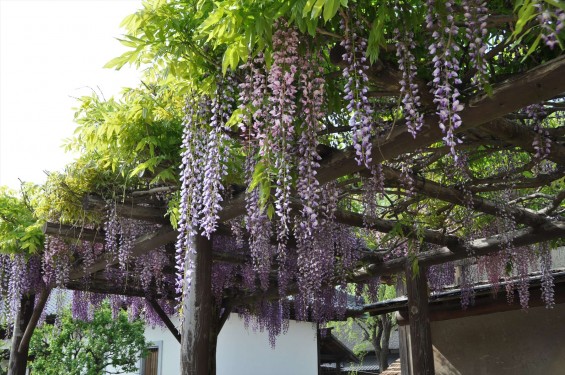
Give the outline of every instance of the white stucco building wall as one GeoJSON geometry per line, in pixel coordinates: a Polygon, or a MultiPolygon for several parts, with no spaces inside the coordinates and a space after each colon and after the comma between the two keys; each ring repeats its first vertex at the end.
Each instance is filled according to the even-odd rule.
{"type": "MultiPolygon", "coordinates": [[[[255,332],[250,328],[246,331],[243,321],[235,314],[231,314],[221,331],[218,338],[217,357],[217,375],[316,375],[318,362],[316,330],[316,325],[312,323],[291,321],[288,332],[278,337],[275,349],[270,346],[267,332],[255,332]]],[[[180,374],[180,345],[167,329],[146,327],[145,337],[159,348],[159,370],[158,375],[175,375],[180,374]]],[[[178,325],[178,320],[173,320],[173,324],[178,325]]]]}
{"type": "Polygon", "coordinates": [[[232,314],[221,331],[218,339],[217,360],[217,375],[253,375],[257,374],[284,375],[316,375],[318,362],[316,330],[316,325],[312,323],[291,321],[287,334],[278,336],[274,350],[269,344],[267,332],[254,332],[251,328],[246,330],[242,321],[237,315],[232,314]]]}

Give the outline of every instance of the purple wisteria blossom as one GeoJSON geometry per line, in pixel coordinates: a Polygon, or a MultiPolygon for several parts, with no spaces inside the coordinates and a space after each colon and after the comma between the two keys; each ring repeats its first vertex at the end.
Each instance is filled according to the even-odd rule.
{"type": "Polygon", "coordinates": [[[437,113],[439,117],[439,126],[444,134],[443,139],[446,145],[450,147],[452,158],[457,159],[455,148],[457,143],[455,132],[461,124],[461,118],[459,113],[464,107],[459,101],[460,94],[457,87],[461,82],[458,73],[460,69],[458,55],[460,49],[455,41],[458,31],[454,18],[453,2],[449,0],[444,2],[445,12],[438,12],[435,0],[427,0],[426,26],[432,33],[432,42],[429,47],[429,52],[432,57],[433,67],[433,79],[431,83],[434,102],[437,106],[437,113]]]}
{"type": "Polygon", "coordinates": [[[344,38],[341,43],[345,50],[343,56],[346,66],[343,70],[343,76],[347,81],[345,88],[345,96],[344,98],[347,103],[347,110],[350,114],[349,124],[353,133],[353,142],[356,153],[356,160],[359,165],[364,165],[371,170],[372,157],[371,159],[372,146],[371,139],[373,131],[372,126],[373,121],[372,117],[373,113],[368,97],[368,79],[367,72],[369,68],[368,62],[366,54],[367,40],[359,34],[362,29],[360,22],[356,20],[351,24],[342,19],[341,26],[344,34],[344,38]]]}
{"type": "Polygon", "coordinates": [[[399,68],[402,74],[402,78],[400,81],[400,91],[403,105],[403,109],[407,127],[409,132],[415,137],[423,125],[423,115],[420,110],[421,106],[420,95],[418,86],[416,82],[416,73],[417,69],[415,63],[415,58],[411,51],[415,49],[414,34],[406,30],[400,31],[395,28],[394,33],[396,41],[396,54],[398,61],[399,68]]]}
{"type": "Polygon", "coordinates": [[[469,54],[471,67],[477,71],[472,78],[472,83],[476,84],[479,89],[483,89],[487,81],[487,66],[485,56],[486,48],[487,48],[485,39],[488,32],[486,23],[488,15],[487,2],[483,0],[464,0],[463,5],[466,29],[466,36],[469,41],[469,54]]]}

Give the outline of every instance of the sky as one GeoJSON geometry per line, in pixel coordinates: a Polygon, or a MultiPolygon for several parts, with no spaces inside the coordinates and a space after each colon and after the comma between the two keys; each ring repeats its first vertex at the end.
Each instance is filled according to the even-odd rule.
{"type": "Polygon", "coordinates": [[[64,152],[62,145],[65,138],[71,137],[76,126],[73,120],[74,112],[72,108],[78,106],[75,98],[90,94],[94,91],[101,92],[107,98],[118,95],[123,87],[134,87],[139,85],[141,74],[133,68],[124,67],[121,71],[103,68],[104,63],[128,50],[116,40],[125,32],[118,26],[124,18],[141,7],[141,0],[0,0],[0,184],[17,190],[21,180],[38,183],[44,182],[46,177],[45,171],[63,170],[64,166],[73,160],[73,155],[64,152]]]}

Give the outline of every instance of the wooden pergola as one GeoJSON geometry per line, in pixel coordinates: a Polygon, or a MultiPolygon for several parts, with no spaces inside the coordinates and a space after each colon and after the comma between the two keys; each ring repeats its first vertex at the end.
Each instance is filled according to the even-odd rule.
{"type": "MultiPolygon", "coordinates": [[[[488,145],[501,149],[517,149],[534,154],[533,141],[536,135],[532,129],[519,125],[511,115],[526,106],[562,97],[565,92],[565,56],[560,56],[544,64],[494,85],[491,95],[479,95],[470,98],[461,112],[462,124],[457,130],[463,140],[461,147],[475,148],[488,145]]],[[[211,271],[213,262],[243,263],[249,261],[248,257],[213,251],[210,240],[198,235],[191,244],[195,251],[190,257],[195,266],[195,274],[189,294],[184,300],[182,333],[178,331],[153,298],[150,303],[181,344],[183,375],[214,373],[213,357],[218,334],[233,308],[265,298],[280,298],[276,282],[267,290],[251,294],[236,289],[226,294],[220,306],[216,305],[211,293],[211,271]]],[[[360,282],[384,275],[405,274],[407,298],[381,302],[374,306],[366,306],[363,311],[375,314],[401,310],[409,322],[412,352],[411,362],[416,374],[434,374],[434,369],[429,321],[448,308],[435,301],[429,301],[425,273],[413,274],[410,260],[405,257],[387,260],[378,251],[365,258],[358,268],[349,270],[349,282],[360,282]]],[[[174,244],[177,234],[165,217],[165,207],[149,199],[155,190],[131,193],[116,207],[119,216],[161,224],[159,229],[136,239],[131,255],[133,259],[164,245],[174,258],[174,244]]],[[[502,234],[476,239],[468,243],[456,236],[432,229],[423,229],[418,234],[425,243],[436,245],[433,250],[422,249],[416,256],[421,271],[432,265],[498,252],[505,241],[502,234]]],[[[534,211],[515,204],[507,206],[516,223],[523,227],[511,234],[514,246],[524,246],[565,237],[565,220],[555,213],[565,198],[565,190],[561,190],[544,209],[534,211]]],[[[373,143],[373,163],[382,163],[426,148],[442,140],[443,134],[437,126],[438,118],[434,113],[424,116],[425,125],[415,139],[404,124],[396,124],[387,137],[375,139],[373,143]]],[[[116,256],[105,254],[86,269],[79,263],[75,266],[66,285],[67,289],[146,297],[146,292],[138,284],[116,285],[105,278],[103,271],[118,264],[116,256]],[[86,277],[90,279],[87,285],[81,281],[86,277]]],[[[10,367],[10,375],[24,375],[30,338],[50,292],[48,287],[42,293],[37,304],[33,307],[34,296],[24,297],[15,329],[10,367]]],[[[340,150],[320,145],[319,152],[322,157],[317,177],[321,185],[355,173],[366,174],[367,170],[356,162],[354,149],[340,150]]],[[[548,130],[553,141],[548,159],[558,166],[554,172],[523,179],[513,185],[515,189],[541,187],[563,178],[565,170],[565,130],[561,127],[548,130]]],[[[462,207],[468,200],[461,188],[414,177],[414,194],[462,207]]],[[[474,181],[468,188],[471,193],[471,208],[478,214],[500,216],[500,211],[495,202],[481,197],[480,193],[505,189],[507,185],[504,178],[494,178],[474,181]]],[[[72,227],[56,223],[48,223],[43,231],[49,235],[95,242],[104,240],[104,234],[96,230],[72,227]]],[[[234,196],[224,204],[220,214],[222,223],[245,214],[245,187],[236,187],[234,196]]],[[[398,93],[398,72],[379,69],[377,64],[371,71],[371,83],[387,92],[398,93]]],[[[367,226],[360,214],[342,210],[336,213],[336,222],[355,227],[367,226]]],[[[393,188],[401,187],[401,171],[384,164],[385,187],[393,188]]],[[[398,227],[399,223],[393,220],[376,219],[368,225],[369,229],[387,233],[398,227]]],[[[84,198],[84,209],[103,211],[106,203],[93,195],[84,198]]],[[[416,235],[412,227],[404,225],[402,230],[408,237],[416,235]]],[[[221,224],[217,233],[231,235],[229,226],[221,224]]],[[[558,302],[562,301],[564,288],[558,280],[558,302]]],[[[176,294],[171,290],[164,297],[174,299],[176,294]]],[[[292,283],[288,289],[291,294],[298,288],[292,283]]]]}

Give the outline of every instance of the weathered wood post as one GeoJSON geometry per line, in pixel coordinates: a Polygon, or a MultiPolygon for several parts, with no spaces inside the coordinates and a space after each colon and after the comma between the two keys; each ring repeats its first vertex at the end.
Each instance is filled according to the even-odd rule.
{"type": "Polygon", "coordinates": [[[408,303],[408,308],[410,332],[410,339],[412,370],[414,375],[435,375],[431,331],[429,319],[428,296],[428,290],[425,267],[420,266],[417,273],[413,272],[412,262],[408,261],[405,268],[408,303]]]}
{"type": "Polygon", "coordinates": [[[213,313],[211,286],[212,258],[211,241],[197,234],[190,239],[189,246],[185,260],[185,272],[191,280],[190,288],[183,301],[183,318],[181,334],[181,375],[208,375],[212,369],[212,356],[210,352],[210,344],[213,313]]]}
{"type": "MultiPolygon", "coordinates": [[[[399,345],[401,368],[401,375],[410,375],[411,369],[410,342],[409,337],[410,333],[408,328],[400,322],[404,320],[404,319],[400,313],[396,311],[396,319],[398,323],[399,341],[399,345]]],[[[404,279],[400,273],[397,277],[396,292],[397,297],[404,296],[406,295],[406,288],[404,279]]]]}
{"type": "Polygon", "coordinates": [[[15,319],[13,330],[10,354],[8,375],[25,375],[27,366],[28,356],[28,350],[22,351],[19,350],[23,335],[30,320],[34,309],[34,305],[35,295],[24,295],[21,299],[20,307],[15,319]]]}

